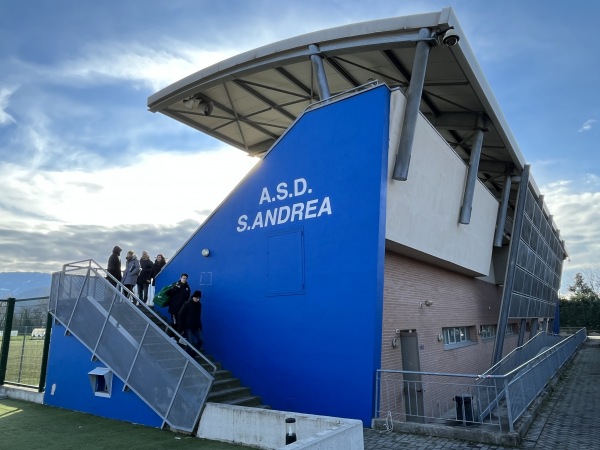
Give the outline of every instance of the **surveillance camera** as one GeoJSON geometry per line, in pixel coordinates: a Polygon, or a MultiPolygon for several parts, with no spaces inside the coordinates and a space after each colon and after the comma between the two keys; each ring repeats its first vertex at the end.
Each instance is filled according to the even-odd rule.
{"type": "Polygon", "coordinates": [[[451,47],[455,45],[459,42],[460,37],[459,36],[454,30],[455,29],[448,29],[444,34],[443,39],[443,43],[448,46],[451,47]]]}
{"type": "Polygon", "coordinates": [[[214,103],[211,101],[202,101],[200,104],[199,109],[201,109],[204,114],[204,115],[209,116],[212,114],[214,107],[214,103]]]}

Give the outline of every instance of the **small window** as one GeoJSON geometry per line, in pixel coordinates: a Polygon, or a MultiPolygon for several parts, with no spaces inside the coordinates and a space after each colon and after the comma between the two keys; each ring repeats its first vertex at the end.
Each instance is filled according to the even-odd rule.
{"type": "Polygon", "coordinates": [[[443,328],[442,330],[444,341],[444,345],[448,347],[458,347],[466,345],[472,343],[470,336],[470,331],[469,327],[451,327],[447,328],[443,328]]]}
{"type": "Polygon", "coordinates": [[[490,339],[496,336],[497,332],[497,325],[482,325],[480,328],[480,334],[482,339],[490,339]]]}
{"type": "Polygon", "coordinates": [[[98,367],[88,373],[89,378],[91,386],[95,396],[104,397],[110,398],[112,389],[112,378],[113,374],[112,371],[106,368],[98,367]]]}

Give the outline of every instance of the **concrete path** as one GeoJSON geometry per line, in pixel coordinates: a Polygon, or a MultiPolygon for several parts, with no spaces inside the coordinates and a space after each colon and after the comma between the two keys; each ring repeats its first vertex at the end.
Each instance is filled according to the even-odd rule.
{"type": "MultiPolygon", "coordinates": [[[[588,337],[571,365],[563,375],[546,403],[542,405],[538,415],[523,440],[520,448],[529,449],[552,450],[560,449],[569,450],[600,450],[600,419],[596,413],[600,404],[600,339],[588,337]]],[[[364,429],[365,450],[415,449],[420,450],[456,449],[507,450],[511,447],[506,447],[440,438],[364,429]]]]}

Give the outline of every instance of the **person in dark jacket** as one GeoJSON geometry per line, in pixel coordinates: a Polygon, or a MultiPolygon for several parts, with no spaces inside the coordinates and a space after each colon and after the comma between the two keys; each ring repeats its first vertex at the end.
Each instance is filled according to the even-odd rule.
{"type": "Polygon", "coordinates": [[[137,278],[138,297],[143,303],[147,303],[148,299],[148,292],[151,281],[153,268],[153,264],[149,257],[148,253],[145,251],[143,251],[140,261],[139,260],[141,271],[137,278]]]}
{"type": "MultiPolygon", "coordinates": [[[[194,346],[200,352],[203,344],[202,333],[201,308],[200,297],[201,299],[201,291],[195,290],[190,299],[184,303],[179,312],[178,317],[179,326],[182,334],[188,342],[194,346]]],[[[195,356],[195,353],[190,349],[186,349],[191,356],[195,356]]]]}
{"type": "Polygon", "coordinates": [[[108,260],[107,272],[115,278],[107,277],[108,281],[114,286],[116,287],[117,283],[114,279],[120,282],[122,280],[121,271],[121,263],[120,254],[122,250],[119,246],[114,246],[111,254],[108,260]]]}
{"type": "Polygon", "coordinates": [[[169,303],[168,310],[171,316],[172,325],[175,330],[180,331],[178,324],[178,315],[184,302],[189,299],[191,290],[187,281],[188,279],[188,274],[182,273],[179,281],[174,284],[167,292],[169,299],[169,303]]]}
{"type": "Polygon", "coordinates": [[[166,261],[163,255],[162,254],[158,254],[154,262],[152,270],[152,286],[155,286],[155,282],[156,278],[166,263],[166,261]]]}

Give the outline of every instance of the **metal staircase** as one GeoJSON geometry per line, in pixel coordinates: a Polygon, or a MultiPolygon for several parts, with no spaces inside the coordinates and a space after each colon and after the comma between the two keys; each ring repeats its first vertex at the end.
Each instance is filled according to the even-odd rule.
{"type": "Polygon", "coordinates": [[[136,307],[122,292],[128,292],[121,284],[117,290],[106,278],[113,278],[92,259],[64,265],[62,272],[53,273],[49,310],[54,319],[63,325],[69,333],[78,339],[91,353],[124,382],[125,388],[133,391],[162,418],[163,424],[180,431],[192,432],[198,423],[202,409],[211,391],[217,366],[199,352],[195,358],[188,355],[177,342],[183,338],[144,304],[136,307]],[[171,339],[165,331],[177,338],[171,339]]]}

